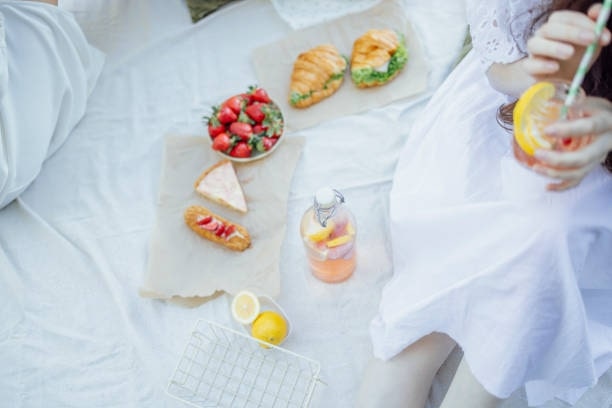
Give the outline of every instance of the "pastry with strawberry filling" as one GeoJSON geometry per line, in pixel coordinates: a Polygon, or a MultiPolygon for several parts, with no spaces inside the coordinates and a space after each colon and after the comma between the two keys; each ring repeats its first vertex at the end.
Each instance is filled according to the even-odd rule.
{"type": "Polygon", "coordinates": [[[298,108],[305,108],[317,103],[335,93],[342,84],[347,66],[347,59],[339,53],[335,46],[327,44],[323,44],[315,47],[299,55],[294,63],[291,79],[290,86],[289,102],[291,106],[298,108]]]}
{"type": "Polygon", "coordinates": [[[197,206],[191,206],[185,210],[184,215],[185,223],[196,233],[201,237],[221,245],[231,250],[238,251],[243,251],[249,247],[251,243],[250,236],[246,228],[238,224],[232,222],[214,213],[205,207],[197,206]]]}
{"type": "Polygon", "coordinates": [[[195,182],[194,187],[197,193],[210,200],[227,207],[242,213],[247,213],[247,205],[241,185],[238,179],[232,162],[228,159],[223,159],[203,172],[195,182]]]}
{"type": "Polygon", "coordinates": [[[364,88],[384,85],[396,77],[403,69],[408,59],[408,54],[405,42],[405,38],[402,34],[390,29],[371,29],[354,42],[351,57],[351,77],[355,85],[360,88],[364,88]]]}

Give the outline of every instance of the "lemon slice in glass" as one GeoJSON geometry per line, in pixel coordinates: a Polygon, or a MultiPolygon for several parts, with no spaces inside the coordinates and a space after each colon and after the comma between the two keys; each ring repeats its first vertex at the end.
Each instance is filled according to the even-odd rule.
{"type": "Polygon", "coordinates": [[[542,114],[543,105],[555,95],[555,87],[553,83],[549,82],[537,82],[525,91],[518,100],[513,111],[514,135],[516,141],[523,151],[529,155],[533,155],[536,149],[541,148],[550,148],[550,143],[542,138],[536,122],[533,116],[542,114]]]}
{"type": "Polygon", "coordinates": [[[233,318],[238,322],[242,324],[250,324],[256,319],[260,311],[260,303],[258,298],[254,293],[244,290],[236,294],[233,299],[231,305],[231,310],[233,318]]]}

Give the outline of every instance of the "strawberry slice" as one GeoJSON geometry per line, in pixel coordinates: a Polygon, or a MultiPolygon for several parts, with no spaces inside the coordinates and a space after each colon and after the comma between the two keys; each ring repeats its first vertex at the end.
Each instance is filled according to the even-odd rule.
{"type": "Polygon", "coordinates": [[[197,224],[202,226],[203,225],[210,223],[212,220],[212,216],[206,216],[196,222],[197,224]]]}
{"type": "Polygon", "coordinates": [[[203,228],[209,231],[216,231],[219,225],[219,224],[217,221],[213,220],[212,219],[209,223],[202,225],[202,229],[203,228]]]}
{"type": "Polygon", "coordinates": [[[221,237],[225,231],[226,230],[226,226],[224,224],[220,224],[218,228],[215,233],[218,237],[221,237]]]}
{"type": "Polygon", "coordinates": [[[235,225],[231,225],[231,224],[226,227],[224,232],[226,237],[228,237],[234,232],[236,228],[235,225]]]}

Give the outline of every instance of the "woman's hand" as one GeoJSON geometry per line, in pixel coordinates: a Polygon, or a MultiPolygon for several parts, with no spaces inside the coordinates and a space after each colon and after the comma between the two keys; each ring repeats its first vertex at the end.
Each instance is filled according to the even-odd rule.
{"type": "MultiPolygon", "coordinates": [[[[527,43],[528,57],[523,60],[523,69],[537,80],[554,77],[571,81],[577,69],[586,47],[595,40],[595,27],[597,18],[601,10],[601,4],[595,4],[589,9],[587,14],[574,11],[563,10],[552,13],[547,22],[542,25],[527,43]]],[[[602,33],[600,40],[600,46],[609,45],[612,35],[606,27],[602,33]]],[[[599,54],[599,48],[596,53],[594,60],[599,54]]]]}
{"type": "Polygon", "coordinates": [[[535,166],[534,170],[543,175],[560,180],[560,182],[549,184],[547,189],[557,191],[564,190],[578,185],[589,172],[603,161],[612,149],[612,102],[602,98],[588,97],[582,106],[585,117],[573,120],[558,122],[547,127],[545,131],[549,136],[562,138],[573,137],[584,137],[595,136],[594,141],[579,150],[567,152],[558,152],[547,150],[539,150],[535,151],[535,157],[554,169],[543,166],[535,166]]]}

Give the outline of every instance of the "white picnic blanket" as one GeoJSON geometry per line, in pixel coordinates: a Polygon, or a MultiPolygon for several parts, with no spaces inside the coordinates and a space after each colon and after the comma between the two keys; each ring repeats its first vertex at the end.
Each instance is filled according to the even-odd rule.
{"type": "MultiPolygon", "coordinates": [[[[211,105],[257,81],[249,51],[281,39],[293,29],[269,0],[245,0],[229,5],[192,26],[184,0],[63,0],[59,5],[72,11],[91,43],[106,53],[106,65],[91,96],[84,116],[59,150],[45,162],[35,182],[15,201],[0,212],[0,400],[3,406],[44,407],[87,406],[124,407],[185,407],[164,392],[195,322],[201,318],[232,326],[226,295],[191,308],[168,302],[138,296],[146,266],[161,172],[164,135],[169,133],[205,135],[201,119],[211,105]]],[[[422,43],[431,68],[425,93],[362,113],[330,120],[300,132],[307,139],[288,194],[286,234],[280,251],[281,291],[276,299],[292,320],[292,333],[282,347],[320,362],[322,383],[315,389],[312,407],[350,408],[371,349],[368,327],[378,304],[380,290],[391,274],[387,200],[397,156],[412,123],[431,94],[452,67],[466,33],[462,2],[403,0],[406,11],[422,43]],[[358,267],[353,277],[343,284],[327,285],[310,276],[298,232],[301,215],[311,203],[313,192],[325,183],[342,191],[358,222],[358,267]]],[[[609,407],[612,375],[608,374],[576,406],[586,408],[609,407]]],[[[432,405],[439,400],[458,356],[457,352],[441,372],[432,392],[432,405]]],[[[521,408],[526,405],[520,391],[503,408],[521,408]]],[[[545,408],[564,407],[561,403],[552,402],[545,408]]]]}

